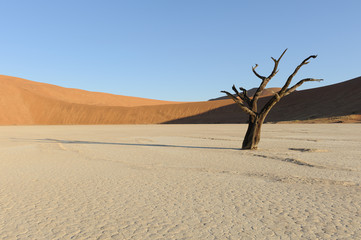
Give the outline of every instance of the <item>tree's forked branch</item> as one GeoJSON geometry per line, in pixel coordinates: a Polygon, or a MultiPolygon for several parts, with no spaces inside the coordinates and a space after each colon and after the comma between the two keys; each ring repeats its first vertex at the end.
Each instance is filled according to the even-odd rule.
{"type": "Polygon", "coordinates": [[[274,61],[274,65],[275,64],[273,69],[270,75],[267,77],[262,76],[255,71],[255,70],[258,66],[258,64],[255,64],[254,68],[253,66],[252,69],[253,73],[259,78],[263,80],[268,79],[268,81],[277,74],[278,70],[277,71],[278,65],[279,63],[285,53],[286,53],[287,49],[284,50],[284,51],[278,59],[276,59],[272,57],[270,58],[274,61]]]}
{"type": "Polygon", "coordinates": [[[259,78],[263,81],[267,78],[263,76],[261,76],[261,75],[257,73],[255,69],[258,67],[258,64],[255,64],[254,68],[253,66],[252,69],[253,73],[259,78]]]}
{"type": "Polygon", "coordinates": [[[232,89],[236,94],[236,95],[250,106],[251,106],[251,101],[247,95],[247,91],[243,88],[240,88],[241,91],[242,89],[242,93],[239,92],[235,86],[234,84],[232,87],[232,89]]]}
{"type": "Polygon", "coordinates": [[[280,96],[284,94],[287,90],[293,78],[297,73],[302,66],[307,64],[309,63],[308,60],[312,59],[310,58],[315,58],[318,56],[316,55],[312,55],[308,57],[301,62],[301,64],[300,64],[296,67],[294,71],[288,78],[286,82],[282,88],[278,93],[280,94],[280,96]]]}
{"type": "Polygon", "coordinates": [[[297,84],[296,84],[290,88],[287,89],[284,95],[285,96],[286,96],[291,93],[295,91],[296,89],[297,88],[301,86],[304,82],[314,81],[318,81],[319,82],[324,80],[322,79],[315,79],[311,78],[308,78],[300,80],[297,84]]]}
{"type": "Polygon", "coordinates": [[[244,104],[242,101],[230,93],[226,91],[220,91],[223,93],[227,94],[227,96],[231,98],[234,102],[238,104],[238,105],[243,111],[252,116],[256,117],[257,113],[256,113],[249,108],[245,105],[244,104]]]}
{"type": "Polygon", "coordinates": [[[288,49],[286,48],[281,55],[277,60],[275,58],[271,57],[271,58],[274,62],[274,67],[270,75],[267,77],[269,80],[275,76],[278,72],[278,65],[280,61],[288,49]]]}
{"type": "Polygon", "coordinates": [[[248,96],[248,94],[246,89],[242,87],[238,88],[242,91],[245,96],[248,96]]]}
{"type": "Polygon", "coordinates": [[[270,80],[277,74],[278,70],[278,65],[280,61],[286,52],[287,50],[286,48],[277,60],[275,58],[271,57],[274,62],[274,67],[270,75],[266,78],[265,77],[259,87],[254,94],[252,101],[252,109],[255,110],[257,109],[257,103],[260,96],[263,91],[270,80]]]}
{"type": "Polygon", "coordinates": [[[250,106],[251,103],[251,100],[248,95],[247,90],[244,88],[240,87],[239,89],[243,92],[243,96],[244,95],[246,99],[250,106]]]}

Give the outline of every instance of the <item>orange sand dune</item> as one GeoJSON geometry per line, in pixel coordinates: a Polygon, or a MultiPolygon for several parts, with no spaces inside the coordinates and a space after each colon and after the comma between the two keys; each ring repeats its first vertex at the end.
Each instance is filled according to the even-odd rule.
{"type": "MultiPolygon", "coordinates": [[[[161,101],[141,98],[120,96],[111,94],[90,92],[82,90],[64,88],[52,85],[6,76],[0,76],[0,124],[4,125],[59,124],[139,124],[162,123],[233,123],[246,122],[248,116],[242,112],[231,100],[222,100],[182,103],[161,101]]],[[[361,77],[352,80],[329,86],[296,92],[288,96],[275,106],[266,121],[286,121],[320,119],[324,118],[328,119],[342,116],[355,115],[361,114],[361,77]]],[[[260,100],[260,105],[264,104],[269,98],[265,97],[260,100]]]]}
{"type": "MultiPolygon", "coordinates": [[[[2,87],[16,89],[20,92],[29,92],[36,95],[47,98],[61,101],[71,103],[85,104],[89,105],[104,106],[121,106],[125,107],[142,106],[149,105],[172,104],[177,103],[175,102],[165,101],[149,99],[137,97],[124,96],[105,93],[88,91],[77,89],[70,88],[66,88],[54,85],[43,83],[36,82],[20,78],[12,77],[10,76],[0,75],[0,86],[2,87]]],[[[11,97],[11,93],[10,95],[6,97],[11,97]]]]}
{"type": "Polygon", "coordinates": [[[35,82],[23,79],[8,76],[0,75],[0,125],[63,124],[123,124],[160,123],[201,113],[231,103],[214,103],[210,104],[206,102],[195,104],[155,100],[135,97],[131,97],[66,88],[48,84],[35,82]]]}

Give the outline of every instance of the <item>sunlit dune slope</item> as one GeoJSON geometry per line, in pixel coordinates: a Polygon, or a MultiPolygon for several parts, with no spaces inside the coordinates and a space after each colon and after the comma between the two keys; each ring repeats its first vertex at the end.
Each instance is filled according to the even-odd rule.
{"type": "MultiPolygon", "coordinates": [[[[5,76],[0,76],[0,124],[4,125],[59,124],[139,124],[162,123],[233,123],[246,122],[248,117],[230,100],[221,100],[183,103],[160,101],[141,98],[120,96],[103,93],[97,93],[74,89],[69,89],[47,84],[34,82],[22,79],[5,76]]],[[[267,121],[288,121],[326,118],[361,114],[361,77],[352,80],[325,87],[296,92],[286,97],[272,109],[267,121]]],[[[260,98],[260,105],[264,104],[270,97],[260,98]]]]}
{"type": "Polygon", "coordinates": [[[53,85],[35,82],[19,78],[0,75],[0,124],[5,125],[54,124],[123,124],[160,123],[180,118],[187,117],[232,103],[227,101],[216,102],[210,104],[206,102],[194,103],[184,103],[154,100],[135,97],[130,97],[65,88],[53,85]]]}
{"type": "Polygon", "coordinates": [[[36,82],[20,78],[13,77],[2,75],[0,75],[0,84],[1,88],[9,87],[13,89],[15,88],[19,93],[25,92],[29,92],[36,95],[47,98],[55,100],[59,100],[64,102],[73,103],[92,105],[101,106],[122,106],[126,107],[141,106],[149,105],[172,104],[177,103],[175,102],[165,101],[149,99],[137,97],[124,96],[105,93],[88,91],[77,89],[70,88],[66,88],[54,85],[43,83],[36,82]]]}
{"type": "Polygon", "coordinates": [[[217,102],[213,104],[209,104],[206,102],[194,103],[172,104],[148,106],[128,107],[100,106],[96,106],[81,104],[74,104],[53,100],[51,100],[28,93],[22,97],[26,98],[26,102],[33,102],[27,105],[32,118],[32,124],[116,124],[141,124],[160,123],[176,119],[187,117],[221,107],[227,104],[217,102]]]}
{"type": "MultiPolygon", "coordinates": [[[[93,119],[93,109],[99,109],[104,106],[109,107],[134,107],[155,105],[178,104],[178,102],[163,101],[157,100],[134,97],[123,96],[97,92],[93,92],[76,89],[65,88],[49,84],[41,83],[4,75],[0,75],[0,124],[4,125],[23,124],[63,124],[67,123],[72,124],[79,124],[79,114],[74,115],[70,115],[70,109],[75,112],[79,109],[87,109],[85,112],[91,116],[83,116],[84,119],[93,119]],[[45,116],[44,120],[41,116],[45,116]]],[[[103,123],[95,121],[90,123],[103,123]]],[[[109,119],[107,122],[112,123],[109,119]]]]}

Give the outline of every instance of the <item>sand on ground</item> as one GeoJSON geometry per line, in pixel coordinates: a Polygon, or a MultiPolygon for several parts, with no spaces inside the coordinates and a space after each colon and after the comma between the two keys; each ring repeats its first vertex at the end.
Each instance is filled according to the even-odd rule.
{"type": "Polygon", "coordinates": [[[361,124],[309,124],[278,125],[266,124],[263,128],[260,150],[254,151],[239,151],[246,125],[131,125],[65,126],[2,126],[0,140],[0,239],[250,239],[361,239],[361,124]]]}

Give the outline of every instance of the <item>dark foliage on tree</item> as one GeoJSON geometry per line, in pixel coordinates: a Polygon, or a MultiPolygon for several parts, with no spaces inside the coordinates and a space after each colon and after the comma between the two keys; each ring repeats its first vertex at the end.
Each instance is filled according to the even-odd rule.
{"type": "Polygon", "coordinates": [[[278,59],[271,57],[274,62],[274,66],[272,71],[270,75],[266,77],[261,75],[256,72],[257,64],[252,68],[253,73],[259,78],[261,79],[260,85],[252,97],[247,96],[247,90],[241,87],[238,91],[234,84],[232,88],[235,94],[232,94],[226,91],[221,91],[229,96],[243,111],[249,115],[249,123],[247,131],[242,145],[242,149],[257,149],[260,139],[261,127],[266,117],[270,111],[272,107],[284,97],[293,92],[300,86],[305,82],[316,81],[322,81],[322,79],[306,78],[301,80],[297,83],[291,87],[290,86],[292,80],[302,66],[308,64],[311,58],[316,58],[318,55],[312,55],[303,60],[295,69],[291,75],[289,76],[284,85],[279,91],[275,93],[267,103],[258,112],[257,104],[262,92],[265,88],[269,81],[277,74],[278,70],[278,66],[280,61],[287,50],[287,48],[281,55],[278,59]]]}

